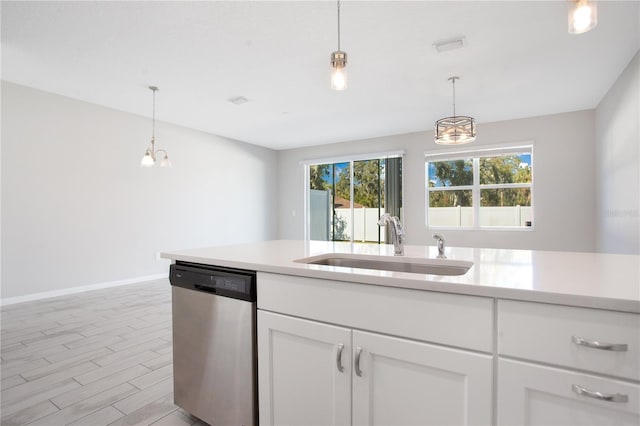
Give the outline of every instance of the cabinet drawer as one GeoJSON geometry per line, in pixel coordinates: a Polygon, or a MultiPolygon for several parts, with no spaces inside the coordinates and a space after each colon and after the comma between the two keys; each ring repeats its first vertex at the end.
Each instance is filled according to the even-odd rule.
{"type": "Polygon", "coordinates": [[[640,421],[640,386],[634,383],[574,372],[567,370],[508,360],[500,360],[498,366],[498,379],[497,422],[498,426],[526,425],[638,425],[640,421]]]}
{"type": "Polygon", "coordinates": [[[640,315],[635,314],[544,304],[500,300],[498,304],[498,354],[590,371],[635,380],[640,380],[640,315]],[[611,348],[597,347],[606,344],[626,345],[626,348],[620,346],[611,348]]]}
{"type": "Polygon", "coordinates": [[[488,298],[396,288],[267,273],[258,273],[257,292],[259,309],[370,331],[419,340],[488,352],[492,352],[493,330],[493,300],[488,298]]]}

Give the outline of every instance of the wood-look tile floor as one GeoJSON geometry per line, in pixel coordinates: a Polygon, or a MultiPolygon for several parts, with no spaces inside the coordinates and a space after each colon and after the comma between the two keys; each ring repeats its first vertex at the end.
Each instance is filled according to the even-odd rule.
{"type": "Polygon", "coordinates": [[[173,404],[172,367],[171,294],[169,282],[165,279],[1,307],[0,364],[1,381],[0,404],[0,422],[1,426],[28,425],[52,426],[69,424],[76,425],[206,425],[173,404]]]}

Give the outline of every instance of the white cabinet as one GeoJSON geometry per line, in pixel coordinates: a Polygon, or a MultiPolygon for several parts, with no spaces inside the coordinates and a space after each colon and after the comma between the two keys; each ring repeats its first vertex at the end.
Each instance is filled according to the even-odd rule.
{"type": "Polygon", "coordinates": [[[360,425],[486,425],[491,424],[492,379],[492,357],[459,350],[366,332],[353,331],[354,363],[353,390],[353,424],[360,425]]]}
{"type": "Polygon", "coordinates": [[[258,316],[258,359],[259,415],[261,425],[349,425],[351,421],[351,330],[305,320],[259,311],[258,316]],[[338,371],[338,362],[342,362],[343,372],[338,371]],[[338,360],[340,345],[343,345],[340,360],[338,360]]]}
{"type": "Polygon", "coordinates": [[[563,306],[500,300],[498,306],[498,355],[497,416],[498,425],[640,425],[640,387],[637,382],[640,375],[640,316],[633,314],[563,306]]]}
{"type": "Polygon", "coordinates": [[[258,317],[259,395],[260,423],[264,425],[325,425],[350,424],[361,425],[446,425],[491,424],[492,361],[490,356],[371,333],[358,331],[282,315],[259,311],[258,317]]]}
{"type": "Polygon", "coordinates": [[[528,425],[532,426],[567,425],[583,425],[616,426],[640,424],[639,407],[640,395],[637,385],[627,382],[555,368],[517,361],[501,359],[499,363],[498,400],[498,425],[528,425]],[[578,395],[580,388],[595,393],[578,395]],[[618,401],[608,401],[603,399],[613,399],[618,401]]]}
{"type": "Polygon", "coordinates": [[[258,273],[258,335],[260,424],[265,425],[477,425],[640,425],[640,315],[610,311],[423,291],[266,273],[258,273]]]}

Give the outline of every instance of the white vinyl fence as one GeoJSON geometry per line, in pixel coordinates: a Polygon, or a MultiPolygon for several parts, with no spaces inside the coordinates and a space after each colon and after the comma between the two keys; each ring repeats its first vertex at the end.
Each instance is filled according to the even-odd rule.
{"type": "MultiPolygon", "coordinates": [[[[532,221],[532,209],[528,206],[511,206],[507,207],[480,207],[480,226],[489,227],[523,227],[527,226],[526,222],[532,221]]],[[[353,223],[354,241],[378,241],[378,232],[383,232],[377,224],[380,215],[385,214],[385,209],[369,208],[354,208],[353,223]]],[[[450,208],[429,208],[429,227],[473,227],[473,207],[452,207],[450,208]]],[[[349,240],[351,227],[351,211],[348,207],[335,209],[337,219],[345,223],[343,237],[349,240]]],[[[384,233],[381,233],[381,240],[384,240],[384,233]]]]}
{"type": "MultiPolygon", "coordinates": [[[[353,240],[362,242],[369,241],[377,242],[379,238],[380,227],[377,224],[380,216],[385,213],[384,209],[361,207],[363,208],[355,208],[353,213],[353,240]]],[[[344,235],[349,240],[351,229],[351,208],[335,208],[337,220],[346,223],[344,235]]],[[[383,234],[380,234],[382,239],[384,239],[383,234]]]]}
{"type": "MultiPolygon", "coordinates": [[[[354,208],[353,219],[354,228],[351,227],[352,223],[351,208],[339,208],[335,209],[336,219],[336,233],[335,238],[339,240],[350,240],[353,228],[354,237],[353,240],[363,242],[367,241],[372,242],[378,242],[380,229],[377,222],[382,214],[385,213],[384,209],[372,208],[354,208]]],[[[327,190],[310,190],[310,240],[329,240],[331,233],[331,193],[327,190]]],[[[380,234],[382,239],[384,234],[380,234]]]]}
{"type": "MultiPolygon", "coordinates": [[[[526,223],[532,221],[532,208],[529,206],[511,206],[507,207],[480,207],[480,214],[479,222],[480,226],[491,227],[523,227],[528,225],[526,223]]],[[[428,223],[430,227],[468,227],[473,226],[473,207],[459,207],[446,207],[434,208],[432,207],[428,209],[428,223]]]]}

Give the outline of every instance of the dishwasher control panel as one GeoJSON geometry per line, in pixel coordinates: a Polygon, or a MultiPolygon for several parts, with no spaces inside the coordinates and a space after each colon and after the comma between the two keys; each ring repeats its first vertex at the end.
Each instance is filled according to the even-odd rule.
{"type": "Polygon", "coordinates": [[[182,262],[177,262],[170,267],[170,281],[172,285],[194,290],[250,301],[255,301],[256,272],[251,271],[182,262]]]}

